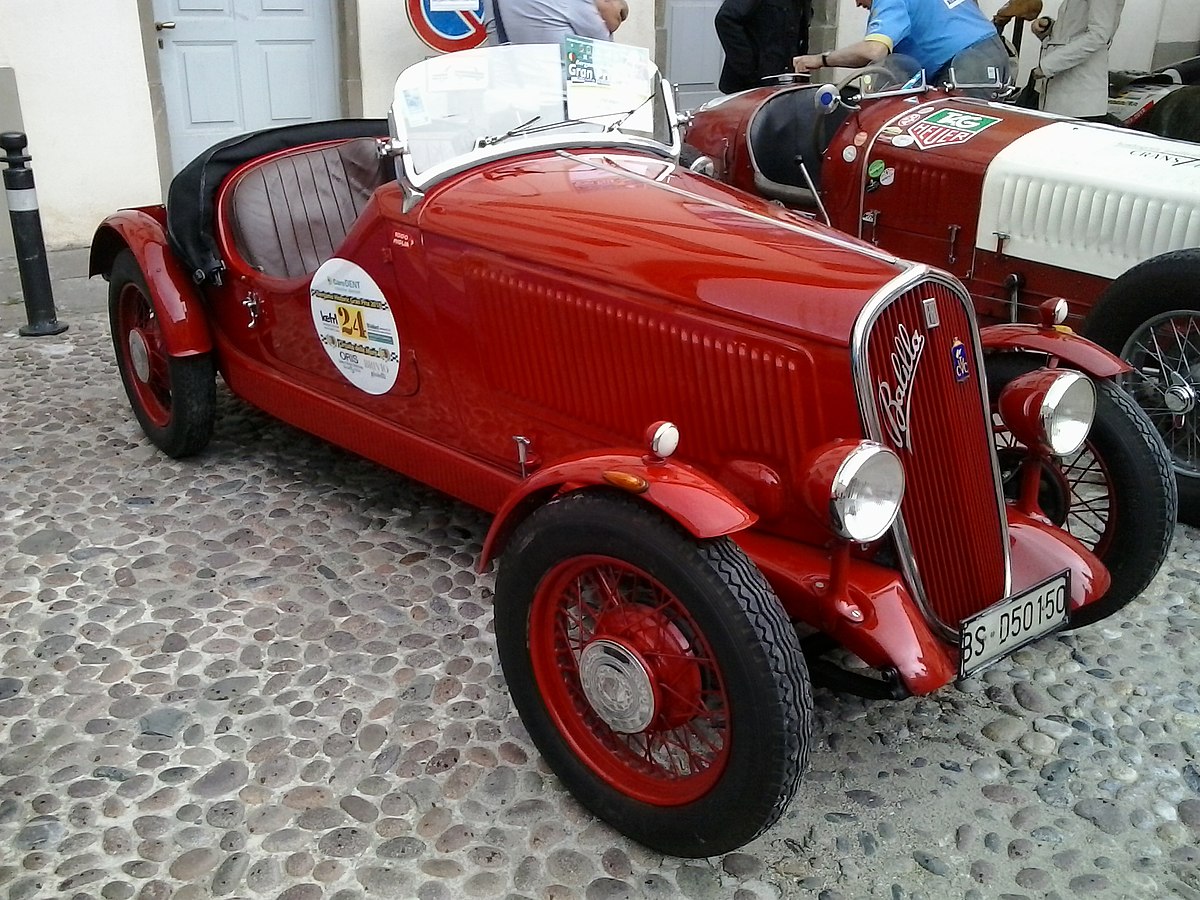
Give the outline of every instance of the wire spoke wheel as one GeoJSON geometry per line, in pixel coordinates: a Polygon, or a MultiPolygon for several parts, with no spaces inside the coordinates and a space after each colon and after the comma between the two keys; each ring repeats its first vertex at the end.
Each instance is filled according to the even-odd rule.
{"type": "Polygon", "coordinates": [[[109,278],[109,316],[112,339],[118,367],[130,404],[143,431],[160,450],[173,457],[184,457],[202,450],[211,437],[215,418],[215,370],[211,352],[170,356],[167,338],[144,276],[132,252],[126,248],[115,256],[109,278]]]}
{"type": "Polygon", "coordinates": [[[807,755],[812,713],[811,687],[796,631],[761,572],[729,537],[697,540],[652,506],[613,492],[582,490],[566,494],[536,509],[515,529],[506,547],[496,582],[495,625],[498,654],[515,707],[538,750],[579,801],[619,831],[660,852],[703,858],[731,850],[756,837],[779,818],[798,786],[807,755]]]}
{"type": "Polygon", "coordinates": [[[1130,336],[1121,354],[1133,370],[1122,377],[1122,385],[1134,398],[1148,415],[1166,446],[1176,470],[1190,476],[1200,476],[1200,411],[1197,407],[1197,399],[1200,395],[1200,326],[1193,311],[1175,310],[1147,319],[1130,336]]]}
{"type": "MultiPolygon", "coordinates": [[[[1179,500],[1169,458],[1146,412],[1113,379],[1096,379],[1096,411],[1089,434],[1079,451],[1063,457],[1040,458],[1037,503],[1039,511],[1094,552],[1107,567],[1113,580],[1106,595],[1072,615],[1071,628],[1093,623],[1124,607],[1142,592],[1160,568],[1173,536],[1179,500]]],[[[1029,450],[1017,443],[994,412],[993,426],[1003,489],[1008,500],[1021,498],[1023,470],[1032,458],[1029,450]]],[[[992,408],[1004,388],[1014,377],[1044,365],[1044,358],[1025,354],[996,354],[986,362],[992,408]]]]}
{"type": "Polygon", "coordinates": [[[707,793],[724,768],[729,742],[728,698],[713,652],[690,614],[664,586],[648,574],[620,560],[604,557],[583,557],[566,561],[547,574],[534,599],[531,624],[533,670],[553,718],[601,779],[644,802],[665,806],[689,802],[707,793]]]}

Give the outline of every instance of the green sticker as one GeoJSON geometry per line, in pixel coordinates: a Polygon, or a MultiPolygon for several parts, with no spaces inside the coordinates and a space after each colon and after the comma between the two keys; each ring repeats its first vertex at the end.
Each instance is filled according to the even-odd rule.
{"type": "Polygon", "coordinates": [[[872,178],[879,178],[883,173],[886,167],[885,161],[877,159],[871,162],[868,169],[868,175],[872,178]]]}

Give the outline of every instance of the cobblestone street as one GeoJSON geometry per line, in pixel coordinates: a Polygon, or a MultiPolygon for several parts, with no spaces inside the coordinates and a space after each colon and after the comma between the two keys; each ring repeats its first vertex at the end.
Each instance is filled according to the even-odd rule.
{"type": "Polygon", "coordinates": [[[959,687],[900,702],[869,701],[818,691],[810,770],[783,820],[741,851],[706,860],[665,858],[632,843],[583,811],[542,763],[512,708],[495,658],[491,598],[493,575],[473,572],[489,519],[482,513],[265,418],[220,389],[215,439],[199,458],[174,462],[151,447],[133,419],[114,364],[105,314],[97,308],[74,310],[67,334],[41,340],[16,337],[18,306],[2,310],[0,468],[0,894],[9,898],[265,898],[291,900],[502,898],[823,898],[1200,898],[1200,541],[1184,526],[1153,587],[1123,613],[1091,629],[1041,640],[959,687]]]}

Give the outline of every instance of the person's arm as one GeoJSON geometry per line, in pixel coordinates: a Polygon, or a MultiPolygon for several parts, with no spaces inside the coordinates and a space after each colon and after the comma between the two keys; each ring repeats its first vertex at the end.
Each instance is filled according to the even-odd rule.
{"type": "Polygon", "coordinates": [[[1122,0],[1092,0],[1088,4],[1088,24],[1084,31],[1068,38],[1063,44],[1043,49],[1038,67],[1043,77],[1051,77],[1078,65],[1094,53],[1107,47],[1111,41],[1118,25],[1122,0]]]}
{"type": "Polygon", "coordinates": [[[911,25],[906,6],[899,0],[874,0],[868,20],[864,40],[823,54],[808,54],[794,58],[793,65],[797,72],[809,72],[824,67],[861,67],[881,61],[893,51],[896,44],[904,39],[909,33],[911,25]]]}
{"type": "Polygon", "coordinates": [[[753,42],[746,27],[746,23],[758,6],[760,0],[724,0],[717,12],[714,21],[716,32],[725,54],[727,71],[754,76],[758,67],[758,56],[753,42]]]}
{"type": "Polygon", "coordinates": [[[628,15],[628,6],[626,0],[595,0],[595,5],[610,34],[615,32],[628,15]]]}
{"type": "Polygon", "coordinates": [[[573,34],[582,37],[604,40],[611,40],[611,33],[594,0],[574,0],[567,6],[569,22],[573,34]]]}
{"type": "Polygon", "coordinates": [[[825,67],[847,67],[858,68],[878,62],[887,57],[891,51],[891,47],[883,41],[867,39],[851,45],[821,54],[811,54],[795,57],[792,63],[796,72],[810,72],[825,67]]]}

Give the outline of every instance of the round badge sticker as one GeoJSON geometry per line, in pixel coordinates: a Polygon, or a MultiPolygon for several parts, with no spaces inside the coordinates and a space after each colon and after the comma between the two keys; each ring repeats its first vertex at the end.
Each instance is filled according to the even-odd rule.
{"type": "Polygon", "coordinates": [[[868,171],[868,176],[872,178],[879,178],[883,173],[886,167],[886,166],[883,160],[876,159],[869,164],[868,171]]]}
{"type": "Polygon", "coordinates": [[[850,163],[854,162],[856,160],[858,153],[857,148],[852,145],[847,145],[843,150],[842,155],[845,162],[850,163]]]}
{"type": "Polygon", "coordinates": [[[892,144],[897,147],[907,147],[912,145],[915,143],[915,139],[909,134],[900,134],[902,135],[897,135],[892,138],[892,144]]]}
{"type": "Polygon", "coordinates": [[[868,136],[865,131],[859,131],[855,136],[853,142],[856,147],[861,147],[866,143],[868,136]]]}
{"type": "Polygon", "coordinates": [[[911,113],[901,118],[897,123],[897,125],[902,128],[908,127],[914,124],[921,119],[921,114],[917,113],[911,113]]]}
{"type": "Polygon", "coordinates": [[[344,377],[360,390],[373,395],[384,394],[394,386],[398,376],[400,344],[395,320],[389,305],[381,290],[365,270],[350,261],[335,257],[322,264],[314,276],[310,286],[311,308],[314,326],[327,355],[344,377]]]}
{"type": "Polygon", "coordinates": [[[895,169],[891,167],[887,167],[879,176],[880,184],[884,186],[889,186],[894,183],[895,173],[895,169]]]}

